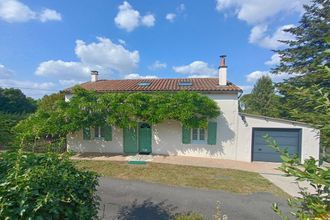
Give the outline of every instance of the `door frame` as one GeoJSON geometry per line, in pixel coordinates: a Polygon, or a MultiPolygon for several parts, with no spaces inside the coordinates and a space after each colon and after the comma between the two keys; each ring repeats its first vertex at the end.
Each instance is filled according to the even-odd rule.
{"type": "Polygon", "coordinates": [[[139,153],[143,153],[145,152],[141,152],[140,149],[140,127],[142,124],[146,124],[149,125],[150,129],[150,152],[147,153],[151,154],[152,152],[152,125],[148,123],[144,122],[139,122],[141,123],[138,123],[137,139],[137,143],[138,153],[141,154],[139,153]]]}
{"type": "MultiPolygon", "coordinates": [[[[252,127],[251,152],[251,162],[255,161],[254,160],[253,156],[254,156],[253,152],[254,148],[254,143],[255,131],[261,131],[265,130],[272,131],[298,131],[298,157],[301,161],[301,157],[302,141],[302,128],[286,128],[262,127],[252,127]]],[[[269,161],[265,161],[263,162],[267,162],[269,161]]]]}

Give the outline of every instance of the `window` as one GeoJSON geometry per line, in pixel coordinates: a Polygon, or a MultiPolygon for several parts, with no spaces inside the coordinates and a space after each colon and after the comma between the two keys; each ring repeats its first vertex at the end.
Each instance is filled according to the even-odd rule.
{"type": "Polygon", "coordinates": [[[193,128],[192,131],[192,143],[199,144],[205,144],[206,142],[206,132],[204,128],[193,128]]]}
{"type": "Polygon", "coordinates": [[[152,84],[149,82],[141,82],[136,85],[141,86],[148,86],[152,84]]]}
{"type": "Polygon", "coordinates": [[[96,128],[95,126],[95,130],[94,134],[96,135],[94,135],[95,139],[103,139],[104,137],[103,130],[101,126],[97,126],[96,128]]]}
{"type": "Polygon", "coordinates": [[[111,125],[106,125],[108,124],[101,126],[96,126],[94,129],[94,139],[108,141],[112,141],[112,129],[111,125]]]}
{"type": "Polygon", "coordinates": [[[180,86],[192,86],[192,82],[188,81],[182,81],[177,84],[180,86]]]}

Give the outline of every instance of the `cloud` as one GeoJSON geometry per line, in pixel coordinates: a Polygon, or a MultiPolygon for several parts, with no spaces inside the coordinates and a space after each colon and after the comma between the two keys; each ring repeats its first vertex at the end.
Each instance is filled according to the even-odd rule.
{"type": "Polygon", "coordinates": [[[288,33],[284,32],[283,29],[288,28],[293,26],[291,25],[286,25],[278,27],[271,35],[268,28],[269,24],[282,17],[286,17],[293,13],[300,13],[300,15],[304,12],[303,5],[310,3],[310,0],[289,0],[291,1],[283,0],[266,1],[264,0],[216,0],[216,10],[220,12],[224,12],[224,16],[228,16],[228,11],[232,12],[237,18],[246,22],[253,27],[250,34],[249,38],[249,42],[260,46],[265,48],[272,49],[276,49],[285,45],[282,43],[278,42],[278,40],[283,40],[292,39],[292,36],[288,33]]]}
{"type": "Polygon", "coordinates": [[[278,53],[276,53],[272,55],[270,59],[271,60],[266,61],[265,63],[266,65],[271,66],[279,65],[280,63],[281,58],[280,57],[278,53]]]}
{"type": "Polygon", "coordinates": [[[132,73],[127,75],[123,78],[128,79],[150,79],[159,78],[158,76],[152,75],[148,75],[142,76],[136,73],[132,73]]]}
{"type": "Polygon", "coordinates": [[[187,65],[179,66],[174,66],[173,69],[175,72],[183,74],[188,74],[192,76],[190,77],[208,77],[213,76],[217,74],[217,70],[213,68],[210,68],[206,62],[200,61],[195,61],[187,65]]]}
{"type": "Polygon", "coordinates": [[[74,79],[79,79],[83,80],[88,78],[90,72],[89,68],[85,65],[79,62],[68,62],[60,60],[51,60],[40,63],[36,71],[36,75],[42,76],[53,77],[59,79],[69,80],[74,79]]]}
{"type": "Polygon", "coordinates": [[[139,11],[135,10],[127,1],[125,1],[117,8],[119,9],[118,13],[114,19],[115,23],[117,27],[125,30],[128,32],[130,32],[142,25],[145,26],[150,27],[154,26],[156,20],[154,15],[152,14],[148,14],[144,16],[140,15],[139,11]]]}
{"type": "Polygon", "coordinates": [[[279,82],[285,79],[287,79],[291,77],[296,76],[295,74],[289,74],[285,73],[279,74],[272,74],[268,71],[262,71],[256,70],[258,71],[251,72],[250,74],[246,75],[246,81],[251,83],[255,83],[258,79],[265,75],[265,76],[269,76],[272,80],[274,82],[279,82]]]}
{"type": "Polygon", "coordinates": [[[89,44],[81,40],[76,40],[75,55],[79,58],[79,62],[56,60],[51,60],[40,63],[36,70],[36,75],[56,78],[62,80],[87,80],[89,76],[90,70],[99,70],[104,76],[108,73],[112,73],[127,74],[135,70],[139,62],[139,51],[130,51],[123,47],[123,45],[113,43],[109,38],[97,37],[98,42],[93,42],[89,44]]]}
{"type": "Polygon", "coordinates": [[[135,50],[136,51],[130,51],[123,47],[122,45],[113,43],[110,39],[101,37],[97,37],[98,42],[95,42],[88,44],[81,40],[77,40],[76,43],[75,53],[80,59],[82,63],[88,66],[93,67],[100,70],[105,69],[121,73],[127,73],[131,72],[136,68],[139,61],[139,52],[135,50]]]}
{"type": "Polygon", "coordinates": [[[167,67],[167,64],[165,63],[159,62],[161,61],[156,60],[153,64],[148,67],[151,71],[152,70],[163,69],[167,67]]]}
{"type": "Polygon", "coordinates": [[[257,44],[262,47],[265,48],[272,49],[276,49],[283,46],[286,45],[278,40],[292,40],[295,38],[289,33],[283,30],[288,29],[293,27],[295,26],[291,24],[285,25],[278,27],[278,28],[273,34],[269,35],[266,34],[268,27],[265,25],[257,25],[252,28],[249,38],[249,42],[252,43],[257,44]]]}
{"type": "Polygon", "coordinates": [[[40,21],[42,22],[51,21],[49,20],[57,21],[61,21],[62,19],[62,18],[61,14],[54,10],[49,9],[45,9],[45,11],[44,9],[40,15],[40,21]]]}
{"type": "Polygon", "coordinates": [[[12,76],[13,75],[13,71],[11,70],[10,70],[4,66],[5,65],[0,64],[0,79],[6,79],[12,76]]]}
{"type": "Polygon", "coordinates": [[[0,87],[5,88],[17,88],[23,91],[24,94],[31,97],[37,98],[41,97],[46,94],[52,93],[57,91],[59,90],[54,89],[55,85],[54,83],[50,82],[45,82],[39,83],[27,80],[22,80],[4,79],[0,79],[0,87]]]}
{"type": "Polygon", "coordinates": [[[176,9],[176,12],[175,13],[171,12],[172,13],[167,13],[165,17],[169,22],[174,22],[178,15],[183,14],[186,9],[185,5],[184,4],[180,4],[176,9]]]}
{"type": "Polygon", "coordinates": [[[51,20],[58,21],[62,19],[61,14],[56,11],[51,9],[47,9],[47,8],[40,12],[34,11],[28,7],[28,6],[17,0],[0,0],[0,19],[10,23],[21,22],[26,22],[32,20],[38,20],[42,22],[50,21],[51,20]]]}
{"type": "Polygon", "coordinates": [[[168,21],[173,22],[174,22],[175,18],[176,18],[176,14],[174,13],[168,13],[168,15],[167,13],[165,17],[168,21]]]}
{"type": "Polygon", "coordinates": [[[126,41],[122,39],[118,39],[118,42],[123,45],[125,46],[126,45],[126,41]]]}
{"type": "Polygon", "coordinates": [[[154,26],[155,22],[155,20],[156,20],[154,15],[150,14],[147,15],[142,17],[141,22],[142,24],[148,27],[150,27],[154,26]]]}
{"type": "Polygon", "coordinates": [[[251,92],[253,88],[253,86],[251,85],[239,85],[238,87],[242,89],[243,91],[243,93],[247,94],[251,92]]]}
{"type": "Polygon", "coordinates": [[[249,24],[256,25],[254,24],[259,24],[268,22],[271,18],[281,13],[290,13],[294,12],[303,13],[303,4],[307,4],[310,0],[289,0],[291,1],[283,0],[268,1],[262,0],[216,0],[216,10],[222,12],[228,10],[232,10],[238,19],[245,21],[249,24]]]}
{"type": "Polygon", "coordinates": [[[83,83],[83,81],[73,80],[59,80],[59,84],[62,86],[66,87],[70,87],[75,85],[83,83]]]}

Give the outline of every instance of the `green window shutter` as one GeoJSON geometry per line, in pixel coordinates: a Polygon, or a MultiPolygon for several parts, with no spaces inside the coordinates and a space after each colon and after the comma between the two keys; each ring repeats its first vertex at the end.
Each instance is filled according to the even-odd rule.
{"type": "Polygon", "coordinates": [[[182,126],[182,143],[185,144],[190,144],[191,142],[191,129],[184,126],[182,126]]]}
{"type": "Polygon", "coordinates": [[[209,122],[208,125],[208,132],[207,143],[210,145],[214,145],[216,144],[217,134],[217,122],[209,122]]]}
{"type": "Polygon", "coordinates": [[[91,138],[91,132],[90,127],[87,127],[83,128],[83,139],[86,140],[90,140],[91,138]]]}
{"type": "Polygon", "coordinates": [[[112,127],[110,125],[106,125],[102,127],[101,130],[101,134],[105,141],[112,141],[112,127]]]}

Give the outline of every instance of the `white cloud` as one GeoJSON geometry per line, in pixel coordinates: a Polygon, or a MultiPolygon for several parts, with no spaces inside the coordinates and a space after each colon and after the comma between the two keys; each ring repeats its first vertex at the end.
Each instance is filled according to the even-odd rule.
{"type": "Polygon", "coordinates": [[[265,48],[272,49],[276,49],[285,45],[277,40],[283,40],[292,39],[292,36],[288,33],[284,32],[283,29],[293,26],[289,25],[285,25],[277,28],[274,33],[270,34],[265,32],[269,32],[268,27],[270,23],[274,22],[274,20],[278,20],[279,16],[286,17],[293,13],[298,13],[302,14],[304,12],[303,5],[310,3],[310,0],[271,0],[266,1],[264,0],[216,0],[216,9],[220,12],[224,12],[224,15],[227,16],[227,11],[232,11],[238,19],[242,20],[253,26],[249,38],[249,42],[253,43],[265,48]]]}
{"type": "Polygon", "coordinates": [[[13,71],[11,70],[10,70],[4,66],[5,65],[0,64],[0,79],[6,79],[12,76],[13,75],[13,71]]]}
{"type": "Polygon", "coordinates": [[[207,78],[214,77],[214,75],[206,75],[208,74],[202,75],[204,74],[199,75],[195,74],[197,75],[189,75],[188,78],[207,78]]]}
{"type": "Polygon", "coordinates": [[[242,89],[244,91],[242,92],[246,94],[250,93],[253,88],[253,86],[251,85],[239,85],[238,87],[242,89]]]}
{"type": "Polygon", "coordinates": [[[153,64],[148,67],[151,71],[152,70],[163,69],[167,67],[167,64],[165,63],[159,62],[161,61],[156,60],[153,64]]]}
{"type": "Polygon", "coordinates": [[[80,59],[82,63],[88,66],[93,67],[96,69],[108,69],[111,71],[122,73],[127,73],[131,72],[136,68],[139,61],[139,52],[135,50],[136,51],[130,51],[123,47],[122,45],[113,43],[110,39],[106,38],[98,37],[98,42],[95,42],[88,44],[81,40],[77,40],[76,43],[75,53],[80,59]]]}
{"type": "Polygon", "coordinates": [[[122,39],[118,39],[118,42],[123,45],[125,46],[126,45],[126,41],[122,39]]]}
{"type": "Polygon", "coordinates": [[[273,17],[281,13],[290,13],[294,12],[303,13],[303,4],[307,4],[311,0],[289,0],[291,1],[283,0],[273,0],[275,1],[267,0],[269,1],[261,0],[216,0],[216,9],[221,12],[227,10],[232,10],[238,19],[245,21],[250,24],[260,24],[266,22],[273,17]]]}
{"type": "Polygon", "coordinates": [[[133,30],[141,25],[143,25],[149,27],[154,26],[156,20],[154,15],[150,14],[143,16],[140,15],[139,11],[135,10],[127,1],[125,1],[117,8],[119,9],[118,13],[114,19],[115,23],[116,24],[118,28],[124,29],[129,32],[133,31],[133,30]]]}
{"type": "Polygon", "coordinates": [[[150,79],[159,78],[158,76],[152,75],[147,75],[143,76],[136,73],[132,73],[127,75],[123,78],[128,79],[150,79]]]}
{"type": "Polygon", "coordinates": [[[40,63],[36,71],[36,75],[43,76],[58,78],[67,80],[76,79],[85,79],[89,76],[89,72],[90,72],[88,67],[79,62],[67,62],[60,60],[51,60],[40,63]]]}
{"type": "Polygon", "coordinates": [[[62,18],[61,14],[54,10],[49,9],[45,9],[45,11],[44,9],[40,15],[40,21],[42,22],[51,21],[49,20],[57,21],[61,21],[62,19],[62,18]]]}
{"type": "Polygon", "coordinates": [[[278,41],[281,40],[292,40],[295,38],[289,33],[283,30],[288,29],[294,27],[294,25],[290,24],[287,25],[284,25],[279,27],[273,34],[269,35],[266,34],[268,27],[265,25],[257,25],[252,28],[249,38],[249,42],[252,43],[258,44],[260,46],[264,48],[272,49],[276,49],[285,45],[284,43],[278,41]]]}
{"type": "Polygon", "coordinates": [[[272,55],[270,59],[271,60],[266,61],[265,64],[271,66],[279,65],[280,63],[281,58],[280,57],[278,53],[276,53],[272,55]]]}
{"type": "Polygon", "coordinates": [[[213,76],[217,74],[217,70],[213,68],[210,68],[206,62],[200,61],[195,61],[187,65],[181,66],[174,66],[173,69],[175,72],[183,74],[188,74],[195,77],[208,77],[213,76]]]}
{"type": "Polygon", "coordinates": [[[51,20],[61,20],[61,14],[57,12],[54,10],[49,9],[45,9],[41,12],[37,12],[32,10],[28,6],[17,0],[0,0],[0,19],[10,23],[19,22],[26,22],[32,20],[39,20],[43,22],[45,22],[51,20]]]}
{"type": "Polygon", "coordinates": [[[168,15],[167,13],[165,17],[168,21],[173,22],[174,22],[175,18],[176,18],[176,14],[174,13],[168,13],[168,15]]]}
{"type": "Polygon", "coordinates": [[[251,83],[255,83],[258,79],[265,75],[269,76],[272,80],[274,82],[279,82],[283,80],[283,79],[287,79],[291,77],[296,76],[295,74],[289,74],[285,73],[279,74],[272,74],[268,71],[262,71],[256,70],[258,71],[251,72],[250,74],[246,75],[246,81],[251,83]]]}
{"type": "Polygon", "coordinates": [[[180,4],[176,9],[176,13],[167,13],[165,17],[169,22],[174,22],[178,15],[182,14],[186,9],[185,5],[184,4],[180,4]]]}
{"type": "Polygon", "coordinates": [[[37,98],[41,97],[46,94],[52,93],[57,91],[55,88],[54,90],[55,84],[51,82],[45,82],[39,83],[27,80],[22,80],[4,79],[0,79],[0,87],[5,88],[17,88],[22,90],[25,95],[32,97],[37,98]]]}
{"type": "Polygon", "coordinates": [[[83,81],[81,81],[70,79],[72,80],[59,80],[59,84],[62,86],[66,87],[70,87],[75,85],[83,83],[83,81]]]}
{"type": "Polygon", "coordinates": [[[154,15],[150,14],[143,16],[141,20],[141,23],[146,26],[149,27],[150,27],[154,26],[155,22],[155,20],[156,20],[154,15]]]}
{"type": "Polygon", "coordinates": [[[127,74],[135,70],[139,62],[139,51],[130,51],[123,47],[122,45],[113,43],[110,39],[106,38],[98,37],[96,42],[88,44],[81,40],[76,40],[75,55],[79,58],[80,62],[69,62],[61,60],[51,60],[40,63],[36,70],[36,75],[50,77],[62,80],[88,80],[91,69],[101,71],[101,74],[105,75],[108,73],[112,73],[127,74]]]}

